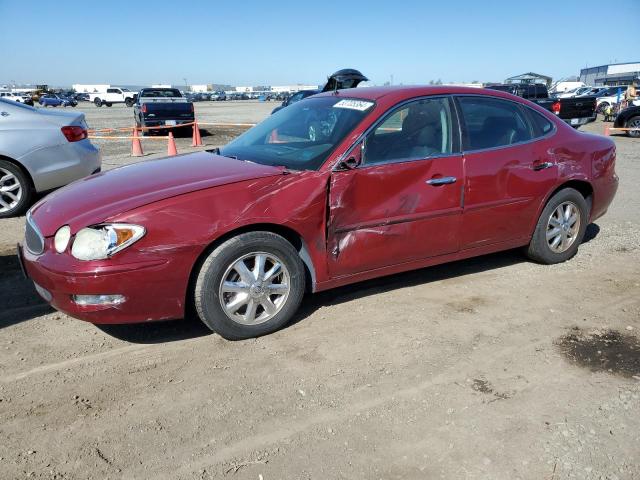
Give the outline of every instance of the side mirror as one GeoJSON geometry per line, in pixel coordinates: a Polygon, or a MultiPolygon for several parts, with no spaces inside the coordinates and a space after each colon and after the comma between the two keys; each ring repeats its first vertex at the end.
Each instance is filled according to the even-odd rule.
{"type": "Polygon", "coordinates": [[[350,150],[336,166],[336,170],[343,171],[356,169],[362,162],[364,154],[365,143],[366,142],[362,141],[350,150]]]}

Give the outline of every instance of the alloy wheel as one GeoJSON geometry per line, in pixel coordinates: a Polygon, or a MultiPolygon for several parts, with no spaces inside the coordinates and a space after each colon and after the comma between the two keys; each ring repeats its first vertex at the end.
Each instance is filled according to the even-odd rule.
{"type": "Polygon", "coordinates": [[[256,325],[266,322],[275,316],[285,304],[290,292],[290,274],[283,261],[273,254],[264,252],[255,252],[243,256],[232,263],[225,271],[219,289],[219,296],[222,308],[230,320],[245,325],[256,325]]]}
{"type": "Polygon", "coordinates": [[[17,177],[11,172],[3,168],[0,168],[0,213],[6,213],[16,208],[22,197],[23,189],[17,177]]]}
{"type": "Polygon", "coordinates": [[[547,222],[546,237],[547,243],[550,249],[555,253],[562,253],[568,250],[575,242],[579,233],[581,224],[581,218],[580,210],[573,202],[567,201],[560,204],[551,214],[547,222]]]}

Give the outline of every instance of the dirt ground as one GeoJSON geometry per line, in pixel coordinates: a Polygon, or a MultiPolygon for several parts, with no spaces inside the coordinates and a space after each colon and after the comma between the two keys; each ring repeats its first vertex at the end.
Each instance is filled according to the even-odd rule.
{"type": "MultiPolygon", "coordinates": [[[[194,319],[165,323],[99,328],[53,311],[40,301],[30,284],[21,277],[12,249],[22,234],[24,219],[0,221],[0,477],[54,479],[410,479],[640,479],[640,222],[640,140],[617,136],[620,190],[608,214],[589,227],[584,243],[575,259],[555,267],[528,263],[518,251],[511,251],[371,281],[307,297],[293,325],[271,336],[233,343],[211,334],[194,319]]],[[[265,116],[274,104],[196,106],[214,121],[255,121],[265,116]]],[[[97,129],[127,118],[131,111],[122,107],[97,109],[87,106],[89,124],[97,129]]],[[[128,148],[104,146],[105,168],[128,162],[128,148]]],[[[584,131],[603,132],[602,122],[585,126],[584,131]]],[[[226,134],[215,133],[203,139],[212,145],[226,134]]],[[[177,149],[187,151],[188,139],[181,139],[177,149]]]]}

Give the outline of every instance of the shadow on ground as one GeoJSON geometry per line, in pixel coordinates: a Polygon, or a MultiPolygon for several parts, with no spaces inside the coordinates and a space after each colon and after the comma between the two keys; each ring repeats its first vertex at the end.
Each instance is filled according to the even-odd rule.
{"type": "MultiPolygon", "coordinates": [[[[303,321],[321,307],[335,305],[390,291],[505,267],[528,261],[520,249],[516,249],[392,275],[305,296],[301,307],[289,325],[303,321]]],[[[101,325],[96,327],[113,337],[133,343],[148,344],[178,341],[206,336],[212,333],[197,317],[196,313],[191,313],[184,319],[171,321],[116,325],[101,325]]],[[[50,307],[43,303],[33,288],[32,282],[22,279],[15,255],[13,260],[0,257],[0,265],[13,262],[15,271],[14,279],[22,296],[31,299],[30,308],[16,309],[12,320],[6,321],[2,318],[0,328],[51,312],[50,307]]],[[[598,224],[592,224],[587,227],[583,244],[595,239],[600,231],[598,224]]],[[[6,289],[0,289],[0,304],[3,304],[6,289]]],[[[0,288],[6,280],[0,281],[0,288]]]]}

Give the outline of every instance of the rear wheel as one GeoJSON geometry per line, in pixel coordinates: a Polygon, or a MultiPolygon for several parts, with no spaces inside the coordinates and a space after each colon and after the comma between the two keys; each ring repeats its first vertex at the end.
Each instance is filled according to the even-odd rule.
{"type": "Polygon", "coordinates": [[[639,130],[633,131],[628,131],[626,132],[628,136],[635,138],[640,138],[640,121],[640,116],[635,116],[628,120],[626,124],[626,128],[632,128],[639,129],[639,130]]]}
{"type": "Polygon", "coordinates": [[[573,257],[576,253],[585,233],[589,216],[589,208],[585,199],[580,192],[572,188],[566,188],[556,193],[548,202],[541,214],[527,250],[528,257],[535,261],[545,264],[553,264],[563,262],[573,257]]]}
{"type": "Polygon", "coordinates": [[[108,107],[111,107],[112,105],[112,103],[108,102],[110,103],[106,103],[107,108],[108,107]]]}
{"type": "Polygon", "coordinates": [[[249,232],[230,239],[220,245],[206,258],[199,271],[194,290],[194,301],[199,317],[211,329],[227,339],[236,340],[260,336],[277,330],[290,321],[300,304],[304,293],[305,281],[304,267],[294,247],[282,237],[270,232],[249,232]]]}
{"type": "Polygon", "coordinates": [[[5,218],[21,214],[29,206],[32,195],[32,190],[29,180],[19,167],[10,162],[0,159],[0,218],[5,218]]]}
{"type": "Polygon", "coordinates": [[[605,109],[608,107],[609,107],[609,103],[605,102],[603,102],[599,104],[596,110],[598,114],[599,113],[604,114],[605,109]]]}

